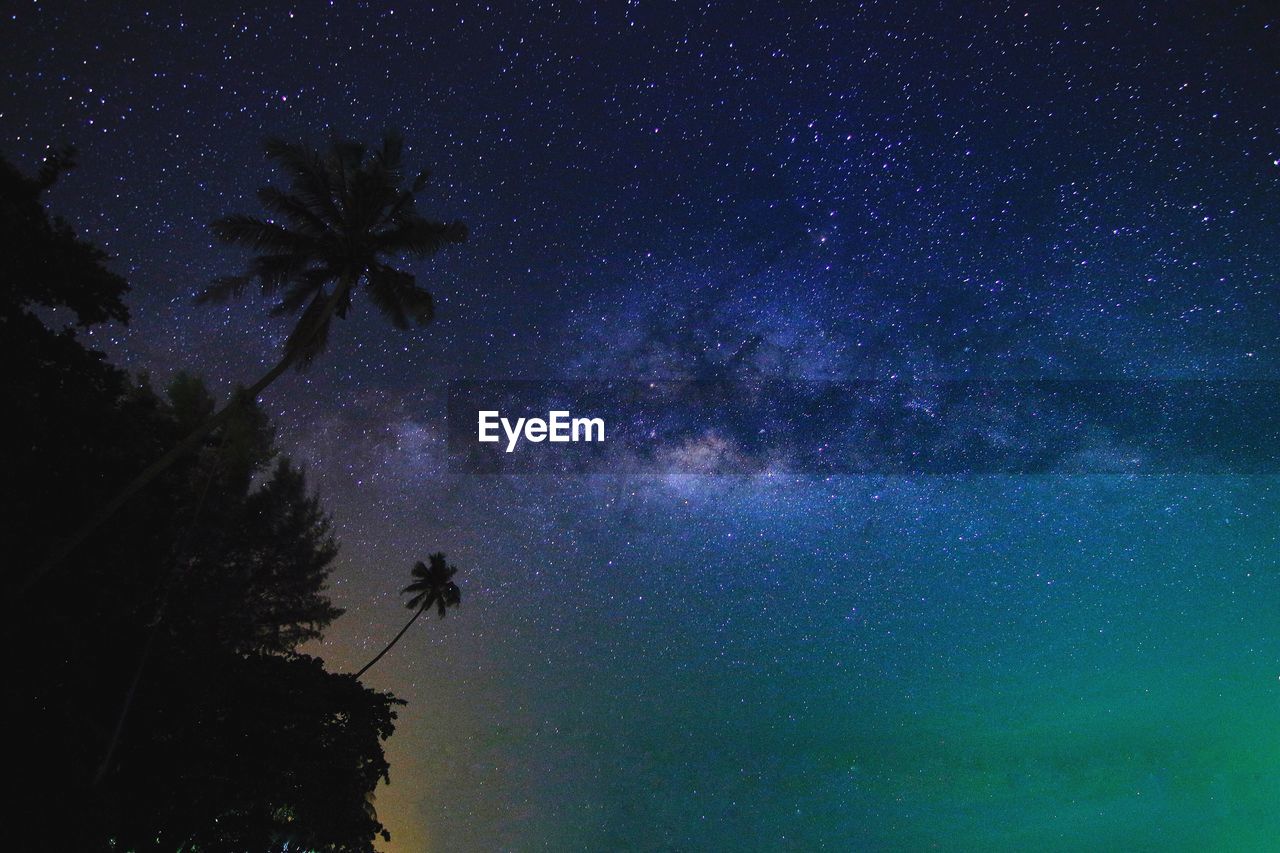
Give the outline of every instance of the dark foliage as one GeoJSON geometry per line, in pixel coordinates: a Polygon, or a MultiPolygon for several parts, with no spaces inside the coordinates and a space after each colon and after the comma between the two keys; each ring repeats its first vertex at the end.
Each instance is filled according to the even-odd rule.
{"type": "Polygon", "coordinates": [[[201,294],[200,301],[220,301],[237,298],[255,281],[264,294],[277,298],[276,314],[301,314],[285,348],[299,368],[307,366],[326,346],[333,315],[346,318],[356,287],[362,283],[372,304],[398,329],[430,322],[435,315],[432,295],[417,284],[415,276],[392,265],[399,258],[422,258],[467,239],[467,228],[460,222],[444,223],[426,219],[417,212],[416,197],[428,185],[427,171],[406,179],[402,165],[403,140],[392,133],[375,152],[356,142],[334,141],[325,152],[278,140],[267,141],[266,152],[289,181],[288,190],[268,186],[257,193],[267,218],[239,214],[227,216],[213,223],[214,234],[221,240],[253,251],[248,274],[220,279],[201,294]]]}
{"type": "Polygon", "coordinates": [[[76,238],[70,226],[60,218],[46,216],[40,196],[54,184],[60,175],[74,165],[74,152],[69,149],[48,156],[35,179],[28,177],[0,158],[0,256],[4,261],[0,271],[0,315],[9,318],[33,306],[70,309],[79,325],[85,326],[110,320],[126,321],[128,316],[122,300],[127,285],[123,279],[107,270],[104,264],[106,256],[100,249],[76,238]]]}
{"type": "Polygon", "coordinates": [[[448,564],[444,553],[436,553],[429,556],[429,565],[417,561],[411,573],[414,581],[404,589],[402,593],[414,593],[406,604],[409,609],[419,608],[426,610],[436,607],[439,617],[444,618],[448,608],[460,604],[460,591],[453,579],[458,569],[448,564]]]}
{"type": "MultiPolygon", "coordinates": [[[[373,789],[388,772],[381,745],[393,728],[395,697],[366,689],[352,676],[326,673],[320,661],[297,651],[340,614],[323,592],[336,547],[327,518],[299,470],[274,450],[270,424],[248,403],[84,543],[67,571],[49,575],[5,615],[11,660],[9,752],[18,781],[9,805],[25,819],[5,825],[8,850],[284,850],[368,851],[381,828],[371,805],[373,789]]],[[[0,160],[0,272],[0,350],[11,392],[0,506],[6,520],[3,586],[12,591],[54,539],[214,410],[215,402],[197,379],[180,376],[164,396],[137,382],[80,343],[75,327],[128,318],[122,300],[126,283],[105,268],[105,256],[44,212],[40,196],[64,165],[59,160],[31,179],[0,160]]]]}
{"type": "MultiPolygon", "coordinates": [[[[267,153],[291,179],[289,192],[268,186],[259,192],[260,201],[275,219],[232,214],[212,225],[218,238],[255,251],[248,275],[222,279],[206,290],[200,300],[222,300],[237,296],[255,280],[266,294],[282,294],[276,313],[301,313],[278,363],[221,408],[210,405],[205,415],[192,421],[190,429],[102,498],[62,535],[55,538],[18,591],[23,594],[59,566],[138,494],[195,451],[218,429],[226,430],[241,404],[248,405],[291,367],[304,368],[326,347],[333,316],[346,317],[355,289],[363,285],[371,300],[398,328],[430,322],[435,313],[431,294],[418,286],[413,275],[390,265],[403,257],[423,257],[468,237],[464,224],[431,222],[416,213],[416,195],[426,187],[427,173],[421,172],[406,187],[401,162],[403,145],[399,136],[388,135],[379,151],[370,153],[359,143],[335,141],[326,154],[283,141],[268,141],[267,153]]],[[[72,306],[82,322],[124,316],[118,297],[122,281],[110,278],[117,290],[111,292],[93,277],[109,276],[101,266],[102,253],[75,240],[66,227],[46,219],[38,198],[67,160],[68,156],[53,161],[34,182],[8,169],[14,199],[10,205],[17,235],[32,232],[35,251],[49,254],[48,263],[17,261],[14,268],[32,272],[31,284],[15,285],[11,313],[24,315],[27,304],[72,306]],[[72,276],[57,275],[53,284],[45,283],[43,269],[60,269],[62,255],[80,259],[88,282],[85,295],[76,291],[72,276]],[[24,219],[35,217],[36,225],[28,228],[24,219]],[[62,293],[77,292],[73,300],[62,293]]],[[[19,254],[29,250],[26,244],[12,246],[19,254]]]]}

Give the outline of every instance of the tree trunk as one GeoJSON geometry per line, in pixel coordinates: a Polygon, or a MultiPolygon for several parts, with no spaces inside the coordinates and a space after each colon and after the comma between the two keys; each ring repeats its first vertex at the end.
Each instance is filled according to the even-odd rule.
{"type": "Polygon", "coordinates": [[[102,784],[109,772],[145,669],[151,657],[177,579],[176,575],[186,560],[189,551],[188,547],[216,475],[221,465],[220,457],[210,468],[209,474],[165,579],[158,605],[131,682],[115,724],[107,749],[91,784],[96,787],[102,784]]]}
{"type": "Polygon", "coordinates": [[[427,608],[427,604],[424,602],[423,606],[419,607],[413,616],[387,646],[354,675],[358,679],[382,658],[401,638],[427,608]]]}
{"type": "Polygon", "coordinates": [[[81,544],[107,521],[136,494],[151,483],[180,459],[197,448],[210,433],[229,419],[236,410],[247,401],[255,401],[262,391],[294,364],[300,345],[309,342],[324,326],[332,316],[345,293],[349,292],[352,284],[344,281],[337,286],[309,331],[295,346],[289,348],[279,362],[250,387],[238,393],[222,408],[208,418],[185,438],[136,476],[95,512],[72,534],[53,547],[40,565],[18,588],[17,597],[22,597],[46,575],[60,564],[81,544]]]}
{"type": "Polygon", "coordinates": [[[159,629],[158,622],[149,632],[132,679],[116,721],[109,744],[93,778],[92,784],[95,788],[103,783],[109,772],[123,733],[125,724],[136,695],[143,673],[150,658],[159,629]]]}

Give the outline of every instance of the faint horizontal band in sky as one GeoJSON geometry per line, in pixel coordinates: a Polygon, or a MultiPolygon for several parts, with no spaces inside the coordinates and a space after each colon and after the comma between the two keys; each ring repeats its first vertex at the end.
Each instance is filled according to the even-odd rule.
{"type": "Polygon", "coordinates": [[[500,381],[456,380],[448,386],[448,451],[451,470],[475,474],[614,473],[642,475],[893,474],[996,474],[1179,473],[1280,474],[1280,381],[1224,380],[699,381],[500,381]],[[496,411],[514,425],[519,418],[546,418],[551,411],[567,412],[574,418],[601,418],[605,424],[604,442],[533,443],[522,438],[512,452],[501,427],[497,444],[478,441],[479,412],[496,411]]]}

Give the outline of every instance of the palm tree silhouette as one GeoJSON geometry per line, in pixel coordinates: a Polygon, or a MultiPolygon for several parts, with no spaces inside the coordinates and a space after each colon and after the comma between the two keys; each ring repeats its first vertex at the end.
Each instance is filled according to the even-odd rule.
{"type": "Polygon", "coordinates": [[[412,577],[416,579],[401,592],[414,594],[405,606],[416,611],[414,615],[391,641],[378,654],[356,673],[356,678],[360,677],[381,659],[401,638],[420,616],[434,605],[440,618],[444,618],[449,607],[456,606],[460,603],[460,590],[452,580],[457,571],[455,567],[447,564],[445,554],[437,553],[429,556],[429,566],[419,561],[413,566],[412,577]]]}
{"type": "Polygon", "coordinates": [[[467,227],[460,222],[445,223],[428,220],[417,213],[414,199],[427,185],[428,172],[419,172],[406,186],[402,168],[403,140],[398,134],[388,134],[380,148],[371,153],[358,142],[334,141],[325,154],[304,145],[268,140],[265,151],[289,179],[288,191],[269,186],[259,190],[258,197],[270,218],[236,214],[215,221],[213,231],[220,240],[255,251],[247,274],[219,279],[196,298],[201,303],[239,298],[256,281],[264,294],[280,298],[273,314],[300,314],[278,363],[117,492],[66,539],[59,542],[19,590],[25,593],[140,491],[187,453],[192,451],[239,406],[258,397],[273,381],[291,368],[304,369],[325,349],[334,316],[346,318],[355,291],[362,283],[371,303],[399,329],[431,321],[435,307],[430,293],[417,285],[415,276],[390,264],[398,258],[423,258],[467,239],[467,227]]]}
{"type": "Polygon", "coordinates": [[[415,211],[415,196],[425,188],[429,173],[419,172],[407,189],[402,187],[402,138],[392,133],[371,156],[360,143],[335,141],[324,156],[306,146],[270,139],[266,145],[267,156],[278,163],[291,179],[291,192],[268,186],[257,193],[262,206],[288,224],[238,213],[213,222],[214,233],[221,241],[257,251],[247,274],[219,279],[198,297],[197,302],[226,301],[240,296],[256,280],[265,296],[282,295],[273,314],[301,314],[279,363],[247,390],[252,396],[292,366],[304,368],[325,348],[333,316],[346,318],[356,286],[363,283],[373,304],[399,329],[429,322],[435,313],[431,293],[417,286],[414,276],[385,263],[384,258],[424,257],[467,238],[464,224],[427,221],[415,211]]]}

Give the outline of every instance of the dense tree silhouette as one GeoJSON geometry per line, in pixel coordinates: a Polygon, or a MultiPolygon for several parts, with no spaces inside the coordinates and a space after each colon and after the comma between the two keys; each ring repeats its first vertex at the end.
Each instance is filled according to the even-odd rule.
{"type": "Polygon", "coordinates": [[[390,651],[422,614],[434,606],[440,618],[444,618],[448,608],[460,604],[460,590],[452,580],[458,570],[446,562],[445,553],[436,553],[429,556],[429,565],[417,561],[411,572],[414,581],[401,592],[414,594],[405,606],[415,610],[414,614],[390,642],[378,654],[356,673],[356,678],[361,677],[384,656],[390,651]]]}
{"type": "MultiPolygon", "coordinates": [[[[5,826],[7,847],[24,850],[323,850],[368,852],[381,828],[372,806],[373,791],[388,771],[381,743],[393,732],[396,698],[363,687],[355,677],[327,672],[320,661],[299,651],[341,614],[324,592],[337,547],[328,519],[300,470],[277,452],[268,420],[246,400],[86,542],[75,580],[30,596],[7,612],[3,630],[18,653],[5,673],[10,760],[23,776],[8,796],[11,811],[24,817],[5,826]]],[[[27,178],[0,159],[0,350],[12,391],[0,502],[7,524],[3,585],[13,591],[53,537],[111,494],[114,485],[208,419],[216,404],[199,379],[180,375],[164,395],[133,379],[82,344],[78,329],[110,319],[124,321],[125,281],[105,270],[105,256],[43,210],[41,196],[67,161],[57,160],[37,178],[27,178]]]]}
{"type": "Polygon", "coordinates": [[[77,238],[69,225],[60,218],[47,216],[42,206],[41,195],[55,184],[61,174],[75,166],[75,150],[68,148],[48,154],[34,178],[28,177],[0,158],[0,256],[3,260],[0,270],[0,320],[11,333],[15,324],[27,322],[28,309],[34,306],[71,311],[76,326],[84,327],[112,320],[126,323],[129,315],[121,299],[127,287],[125,280],[105,268],[106,255],[99,248],[77,238]]]}
{"type": "Polygon", "coordinates": [[[346,318],[357,289],[363,287],[373,305],[398,329],[428,323],[435,316],[432,295],[417,284],[415,276],[393,265],[398,259],[427,257],[449,245],[465,241],[468,229],[460,222],[444,223],[426,219],[417,212],[416,196],[426,187],[429,175],[424,170],[407,182],[402,168],[403,141],[391,133],[373,153],[357,142],[334,141],[324,154],[303,145],[270,139],[265,151],[288,178],[290,188],[265,187],[257,194],[269,218],[238,214],[225,217],[212,224],[215,235],[223,241],[255,251],[246,274],[220,279],[200,295],[199,302],[223,301],[240,297],[255,282],[266,295],[279,298],[274,313],[299,315],[278,362],[259,379],[233,396],[232,400],[195,426],[192,431],[118,490],[69,535],[60,538],[23,587],[24,591],[64,560],[75,548],[119,510],[130,498],[199,446],[205,436],[225,422],[236,408],[253,399],[290,368],[306,368],[327,345],[333,318],[346,318]]]}

